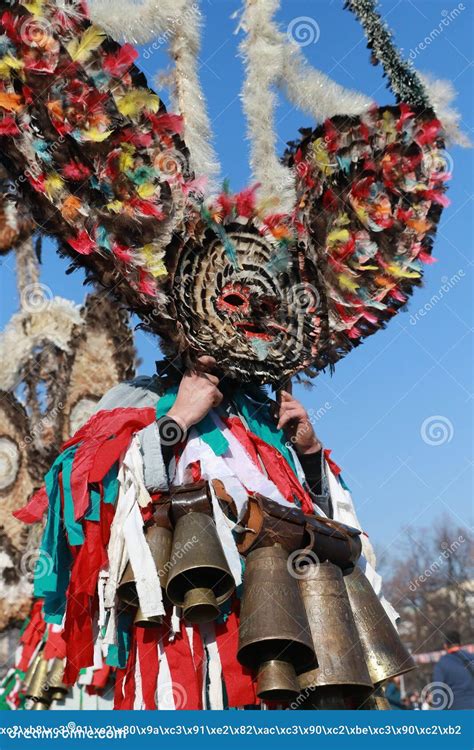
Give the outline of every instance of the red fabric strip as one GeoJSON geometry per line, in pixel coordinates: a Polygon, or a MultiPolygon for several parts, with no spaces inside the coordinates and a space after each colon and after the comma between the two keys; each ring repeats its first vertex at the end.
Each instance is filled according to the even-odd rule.
{"type": "Polygon", "coordinates": [[[35,523],[41,520],[48,507],[48,498],[45,487],[43,487],[35,492],[25,506],[13,512],[14,517],[26,524],[30,524],[35,523]]]}
{"type": "Polygon", "coordinates": [[[142,691],[145,708],[147,710],[157,710],[156,697],[159,668],[158,647],[158,643],[163,627],[151,628],[136,627],[135,632],[142,685],[142,691]]]}
{"type": "Polygon", "coordinates": [[[222,672],[227,694],[229,707],[236,707],[255,704],[257,701],[254,678],[251,672],[243,667],[237,660],[239,619],[237,614],[238,602],[236,602],[230,615],[225,623],[216,624],[216,640],[222,667],[222,672]]]}
{"type": "Polygon", "coordinates": [[[71,486],[76,520],[82,518],[87,510],[89,502],[88,484],[101,481],[107,472],[118,458],[120,454],[129,443],[131,435],[151,423],[155,418],[155,410],[151,408],[141,408],[137,409],[116,409],[108,411],[100,411],[91,418],[85,427],[80,430],[73,439],[73,445],[78,441],[78,435],[82,441],[74,457],[71,478],[71,486]],[[100,456],[100,461],[96,461],[96,456],[103,444],[110,443],[100,456]]]}
{"type": "Polygon", "coordinates": [[[36,600],[33,605],[30,616],[30,621],[27,626],[20,639],[20,642],[23,646],[21,657],[17,668],[21,671],[26,672],[30,663],[33,653],[43,637],[46,628],[46,624],[43,618],[42,611],[43,600],[36,600]]]}
{"type": "Polygon", "coordinates": [[[114,710],[122,710],[122,706],[124,699],[123,691],[124,687],[124,682],[127,671],[126,667],[125,669],[116,669],[115,676],[114,701],[114,710]]]}
{"type": "Polygon", "coordinates": [[[45,659],[48,660],[52,658],[56,658],[63,659],[66,655],[66,644],[63,635],[63,631],[55,632],[52,631],[52,627],[50,625],[48,635],[43,654],[45,659]]]}
{"type": "Polygon", "coordinates": [[[245,427],[240,418],[236,417],[222,418],[226,425],[232,432],[239,442],[259,468],[263,465],[268,476],[288,502],[294,502],[295,497],[300,501],[303,511],[312,514],[314,510],[310,495],[301,485],[297,477],[283,456],[274,447],[269,445],[245,427]]]}
{"type": "Polygon", "coordinates": [[[135,681],[135,674],[137,643],[136,645],[135,635],[136,627],[132,631],[130,651],[126,669],[126,673],[124,683],[124,696],[121,707],[122,710],[133,710],[136,690],[135,681]]]}
{"type": "Polygon", "coordinates": [[[202,708],[201,695],[201,682],[197,673],[183,619],[180,623],[180,633],[176,635],[174,640],[170,641],[167,632],[164,642],[164,648],[172,679],[175,705],[177,710],[198,710],[202,708]]]}

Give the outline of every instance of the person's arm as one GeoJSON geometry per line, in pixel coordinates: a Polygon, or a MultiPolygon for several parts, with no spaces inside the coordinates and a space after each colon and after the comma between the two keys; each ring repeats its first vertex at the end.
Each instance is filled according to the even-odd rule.
{"type": "Polygon", "coordinates": [[[282,391],[279,415],[278,428],[284,429],[295,449],[304,472],[307,484],[315,502],[328,517],[333,517],[333,510],[325,472],[325,464],[323,448],[315,432],[305,408],[289,393],[282,391]]]}

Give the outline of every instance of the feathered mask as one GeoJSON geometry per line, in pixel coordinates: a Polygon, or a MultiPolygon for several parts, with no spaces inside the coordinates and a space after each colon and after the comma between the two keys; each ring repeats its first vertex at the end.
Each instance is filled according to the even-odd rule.
{"type": "Polygon", "coordinates": [[[420,283],[424,263],[429,263],[433,234],[444,204],[446,174],[441,123],[413,86],[414,95],[388,107],[367,106],[361,114],[333,115],[291,144],[280,167],[292,183],[292,204],[281,210],[255,187],[236,195],[225,189],[213,198],[203,198],[203,180],[191,167],[193,149],[186,146],[186,117],[170,114],[134,64],[137,54],[131,44],[120,45],[89,20],[85,5],[77,0],[25,0],[1,3],[0,70],[0,250],[6,251],[34,230],[57,239],[60,250],[142,319],[144,326],[163,337],[167,350],[193,358],[203,352],[213,355],[224,371],[243,380],[275,383],[302,370],[314,371],[335,363],[363,339],[385,325],[420,283]]]}

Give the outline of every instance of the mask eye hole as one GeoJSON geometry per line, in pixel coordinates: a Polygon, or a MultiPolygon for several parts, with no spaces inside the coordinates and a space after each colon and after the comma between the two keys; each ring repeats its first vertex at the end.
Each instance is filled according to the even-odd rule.
{"type": "Polygon", "coordinates": [[[246,300],[241,294],[234,292],[224,294],[222,298],[226,305],[234,309],[237,309],[244,306],[246,304],[246,300]]]}

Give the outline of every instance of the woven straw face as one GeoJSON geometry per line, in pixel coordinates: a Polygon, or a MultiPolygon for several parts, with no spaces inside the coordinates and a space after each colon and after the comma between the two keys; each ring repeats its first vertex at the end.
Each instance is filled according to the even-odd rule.
{"type": "Polygon", "coordinates": [[[311,363],[311,352],[318,343],[320,327],[320,294],[315,286],[303,282],[298,266],[298,257],[287,252],[283,259],[280,249],[257,234],[229,229],[226,236],[226,246],[218,237],[201,247],[190,244],[184,250],[175,276],[173,293],[179,320],[186,338],[194,349],[213,355],[222,369],[244,380],[277,381],[311,363]]]}

